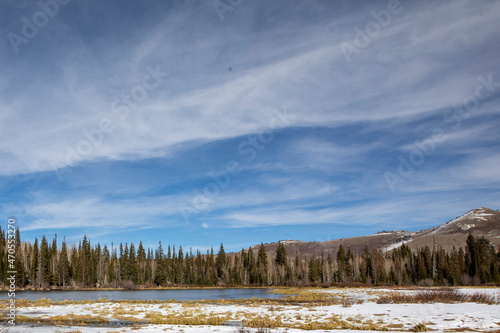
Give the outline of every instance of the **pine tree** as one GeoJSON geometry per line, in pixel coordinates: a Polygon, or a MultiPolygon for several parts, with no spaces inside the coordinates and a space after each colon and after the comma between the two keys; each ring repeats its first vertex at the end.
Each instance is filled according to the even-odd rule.
{"type": "Polygon", "coordinates": [[[258,275],[259,275],[257,266],[254,258],[254,254],[253,249],[249,246],[248,253],[248,266],[247,270],[250,284],[252,284],[259,283],[259,279],[258,275]]]}
{"type": "Polygon", "coordinates": [[[176,284],[182,284],[183,282],[183,276],[184,256],[182,246],[180,246],[179,249],[178,253],[176,257],[174,257],[173,266],[174,264],[173,271],[173,283],[176,284]]]}
{"type": "Polygon", "coordinates": [[[78,270],[79,264],[78,252],[76,246],[72,246],[69,252],[70,254],[70,269],[69,267],[70,275],[70,284],[75,284],[78,280],[79,268],[78,270]]]}
{"type": "Polygon", "coordinates": [[[163,249],[161,241],[159,241],[159,246],[155,257],[157,266],[155,280],[155,284],[159,286],[165,285],[167,280],[167,275],[166,260],[163,249]]]}
{"type": "Polygon", "coordinates": [[[117,257],[116,250],[115,248],[114,250],[112,245],[112,250],[110,254],[110,258],[106,269],[107,278],[105,278],[106,284],[109,284],[114,287],[117,287],[117,282],[116,275],[117,277],[116,271],[116,267],[117,257]]]}
{"type": "MultiPolygon", "coordinates": [[[[130,269],[129,252],[128,245],[126,242],[123,248],[123,252],[120,256],[119,260],[120,264],[120,272],[121,280],[124,281],[130,280],[130,269]]],[[[120,248],[122,248],[122,244],[120,244],[120,248]]]]}
{"type": "Polygon", "coordinates": [[[276,257],[275,262],[276,266],[285,266],[287,262],[287,252],[286,248],[281,241],[280,243],[279,241],[278,246],[276,252],[276,257]]]}
{"type": "Polygon", "coordinates": [[[166,277],[166,282],[170,282],[173,281],[174,277],[173,276],[173,266],[172,262],[175,258],[175,244],[173,250],[173,255],[172,257],[171,247],[169,243],[168,247],[167,256],[164,263],[165,267],[166,277]]]}
{"type": "Polygon", "coordinates": [[[67,249],[67,246],[65,241],[63,241],[61,250],[60,255],[58,269],[59,285],[65,287],[68,285],[70,276],[69,265],[67,249]]]}
{"type": "Polygon", "coordinates": [[[197,250],[197,252],[195,262],[196,267],[195,271],[196,271],[195,277],[195,281],[196,285],[204,285],[206,284],[205,275],[205,262],[204,258],[199,250],[197,250]]]}
{"type": "Polygon", "coordinates": [[[25,274],[24,259],[23,252],[21,246],[21,242],[19,228],[18,226],[16,229],[15,237],[16,243],[16,247],[15,264],[14,262],[16,273],[16,277],[15,282],[16,280],[16,285],[19,289],[25,286],[26,278],[25,274]]]}
{"type": "Polygon", "coordinates": [[[242,269],[241,257],[237,255],[234,258],[234,262],[233,266],[231,279],[231,283],[237,285],[241,285],[242,283],[241,275],[242,269]]]}
{"type": "Polygon", "coordinates": [[[57,238],[57,234],[55,234],[53,239],[52,244],[49,249],[50,253],[50,271],[51,279],[50,284],[55,286],[58,282],[58,259],[57,238]]]}
{"type": "Polygon", "coordinates": [[[310,282],[317,282],[319,281],[321,276],[320,271],[320,267],[321,263],[319,259],[313,257],[313,258],[310,259],[309,264],[309,268],[308,277],[310,282]]]}
{"type": "Polygon", "coordinates": [[[50,268],[50,263],[51,261],[49,248],[48,243],[45,237],[43,235],[40,247],[40,258],[39,262],[40,266],[39,268],[41,283],[45,286],[51,285],[52,279],[50,268]]]}
{"type": "Polygon", "coordinates": [[[38,254],[39,250],[38,245],[38,241],[36,237],[31,252],[31,261],[29,277],[31,285],[38,288],[39,284],[37,278],[38,258],[38,254]]]}
{"type": "Polygon", "coordinates": [[[222,242],[216,259],[216,263],[217,275],[219,279],[224,280],[225,278],[226,265],[227,261],[226,255],[224,249],[222,242]]]}
{"type": "Polygon", "coordinates": [[[259,247],[257,259],[258,275],[258,283],[262,285],[268,285],[268,262],[267,253],[265,247],[263,243],[261,243],[260,247],[259,247]]]}
{"type": "Polygon", "coordinates": [[[353,267],[354,257],[351,251],[350,247],[349,246],[345,257],[345,281],[350,283],[351,282],[353,281],[354,277],[354,271],[353,267]]]}
{"type": "Polygon", "coordinates": [[[135,247],[133,243],[130,244],[128,263],[129,269],[129,274],[128,279],[131,280],[136,286],[139,282],[139,265],[137,260],[135,247]]]}
{"type": "Polygon", "coordinates": [[[467,274],[472,278],[476,277],[479,272],[479,252],[476,240],[474,236],[470,232],[469,234],[466,243],[465,259],[467,271],[467,274]]]}
{"type": "Polygon", "coordinates": [[[82,285],[86,286],[90,284],[93,280],[95,276],[93,271],[92,262],[90,241],[87,238],[85,234],[82,242],[81,242],[79,251],[79,264],[77,268],[78,276],[78,280],[82,285]]]}
{"type": "Polygon", "coordinates": [[[280,242],[279,241],[278,246],[276,251],[275,260],[275,264],[277,273],[277,277],[275,279],[276,283],[274,284],[284,284],[286,279],[287,265],[287,252],[285,246],[280,242]]]}
{"type": "Polygon", "coordinates": [[[142,241],[140,241],[137,254],[138,268],[139,272],[138,273],[138,283],[142,285],[142,284],[149,281],[149,276],[147,268],[147,259],[145,250],[143,246],[142,241]]]}
{"type": "Polygon", "coordinates": [[[207,284],[210,285],[216,285],[218,281],[216,264],[215,263],[213,247],[211,247],[208,257],[207,264],[207,284]]]}
{"type": "Polygon", "coordinates": [[[97,263],[96,270],[97,279],[96,280],[96,286],[99,287],[103,284],[105,280],[106,270],[105,265],[106,267],[106,260],[104,250],[103,248],[102,250],[99,241],[96,247],[96,255],[95,253],[97,263]]]}

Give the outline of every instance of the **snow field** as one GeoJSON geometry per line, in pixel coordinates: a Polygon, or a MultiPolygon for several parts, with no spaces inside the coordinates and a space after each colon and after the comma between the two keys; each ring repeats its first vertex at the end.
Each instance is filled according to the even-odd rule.
{"type": "MultiPolygon", "coordinates": [[[[42,307],[31,306],[18,309],[18,314],[26,317],[43,319],[58,316],[85,316],[121,319],[133,318],[147,320],[157,318],[218,318],[220,323],[227,321],[260,321],[273,320],[280,328],[275,332],[286,330],[290,332],[301,332],[298,327],[315,327],[319,323],[344,323],[342,327],[386,328],[396,331],[407,331],[421,323],[425,323],[429,329],[440,330],[479,330],[484,331],[500,329],[500,305],[471,303],[381,304],[375,303],[380,296],[395,293],[405,293],[410,294],[423,289],[353,288],[310,289],[309,292],[322,293],[332,298],[346,300],[340,304],[329,305],[285,303],[276,305],[258,303],[250,304],[228,304],[167,302],[158,304],[138,303],[105,303],[50,305],[42,307]]],[[[189,333],[216,332],[235,332],[235,327],[217,326],[146,325],[132,332],[160,332],[171,331],[189,333]]],[[[117,332],[128,332],[133,328],[95,327],[59,327],[46,331],[46,327],[37,327],[37,332],[117,332]]],[[[467,294],[481,293],[500,296],[500,288],[458,288],[460,292],[467,294]]],[[[24,325],[10,330],[10,332],[27,332],[30,326],[24,325]]]]}

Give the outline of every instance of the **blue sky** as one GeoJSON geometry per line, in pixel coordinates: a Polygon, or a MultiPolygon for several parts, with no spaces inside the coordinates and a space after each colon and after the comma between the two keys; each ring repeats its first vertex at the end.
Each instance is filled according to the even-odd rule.
{"type": "Polygon", "coordinates": [[[159,241],[204,250],[223,242],[228,250],[284,239],[316,241],[369,234],[383,230],[419,230],[440,224],[480,205],[496,209],[500,207],[500,108],[500,64],[500,1],[243,1],[92,1],[44,0],[40,2],[9,0],[0,3],[0,133],[0,211],[4,221],[15,215],[23,239],[32,241],[43,234],[76,243],[86,234],[93,243],[140,242],[155,248],[159,241]]]}

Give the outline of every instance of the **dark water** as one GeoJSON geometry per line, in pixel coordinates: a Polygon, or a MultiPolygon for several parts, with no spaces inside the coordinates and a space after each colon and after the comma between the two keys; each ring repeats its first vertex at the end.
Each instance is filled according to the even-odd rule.
{"type": "MultiPolygon", "coordinates": [[[[44,298],[50,299],[53,301],[73,300],[77,301],[84,300],[97,300],[100,298],[106,298],[109,300],[154,300],[167,301],[173,299],[180,301],[213,300],[222,299],[250,299],[254,297],[259,298],[282,298],[286,295],[280,294],[266,293],[272,289],[247,289],[226,288],[222,289],[181,289],[159,290],[129,290],[125,291],[121,290],[93,291],[16,291],[15,299],[27,299],[31,301],[44,298]]],[[[8,299],[7,292],[3,291],[0,294],[0,299],[8,299]]]]}

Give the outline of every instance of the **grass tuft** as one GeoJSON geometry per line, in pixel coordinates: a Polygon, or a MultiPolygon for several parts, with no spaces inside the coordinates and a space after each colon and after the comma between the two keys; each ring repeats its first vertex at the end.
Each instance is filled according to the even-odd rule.
{"type": "Polygon", "coordinates": [[[417,323],[412,329],[413,332],[425,332],[429,331],[429,330],[426,323],[424,322],[420,322],[422,323],[417,323]]]}
{"type": "Polygon", "coordinates": [[[473,302],[492,305],[500,304],[500,300],[498,295],[483,293],[466,294],[454,289],[436,289],[434,290],[425,290],[417,291],[412,294],[401,294],[397,293],[388,295],[381,296],[377,301],[378,304],[390,304],[413,303],[456,303],[473,302]]]}

